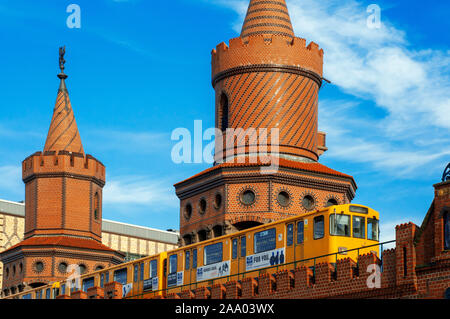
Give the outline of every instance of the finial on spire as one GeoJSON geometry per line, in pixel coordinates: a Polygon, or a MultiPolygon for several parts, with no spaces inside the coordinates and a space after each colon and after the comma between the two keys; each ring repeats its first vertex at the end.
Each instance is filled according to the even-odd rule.
{"type": "Polygon", "coordinates": [[[61,70],[61,72],[62,73],[58,74],[58,78],[61,79],[61,82],[59,90],[61,90],[67,92],[67,89],[65,85],[65,81],[63,80],[67,79],[68,76],[64,73],[65,66],[64,66],[66,61],[65,61],[64,57],[65,53],[65,46],[59,48],[59,66],[61,70]]]}

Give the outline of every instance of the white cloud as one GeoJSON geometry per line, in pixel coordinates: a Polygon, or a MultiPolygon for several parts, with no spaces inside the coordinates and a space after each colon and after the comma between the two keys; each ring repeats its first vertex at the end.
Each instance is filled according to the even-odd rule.
{"type": "MultiPolygon", "coordinates": [[[[324,63],[324,76],[350,97],[345,101],[332,102],[320,100],[319,128],[328,133],[328,143],[330,150],[326,156],[354,162],[367,163],[371,169],[382,170],[390,174],[405,176],[414,169],[423,168],[429,173],[442,169],[442,165],[450,156],[450,90],[448,90],[450,70],[450,50],[446,51],[435,50],[431,48],[416,49],[409,43],[405,32],[396,28],[381,11],[382,24],[380,29],[371,29],[367,27],[367,8],[360,1],[352,0],[345,1],[335,0],[324,1],[308,0],[297,1],[287,0],[292,22],[296,35],[317,43],[325,50],[324,63]],[[330,112],[337,107],[341,112],[330,112]],[[384,115],[373,115],[381,110],[384,115]],[[344,107],[340,107],[338,103],[344,103],[344,107]]],[[[248,4],[247,0],[226,2],[219,0],[214,2],[226,6],[239,13],[239,21],[234,24],[234,29],[239,33],[248,4]]]]}
{"type": "Polygon", "coordinates": [[[126,177],[118,177],[108,180],[104,189],[104,197],[103,202],[106,204],[120,204],[150,206],[155,210],[159,210],[162,208],[173,208],[178,207],[179,200],[174,193],[173,187],[169,187],[170,183],[166,180],[159,180],[148,177],[139,177],[130,176],[126,177]]]}

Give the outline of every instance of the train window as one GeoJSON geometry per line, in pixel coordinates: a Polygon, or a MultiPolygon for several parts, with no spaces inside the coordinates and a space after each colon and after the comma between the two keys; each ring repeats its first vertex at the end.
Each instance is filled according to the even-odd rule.
{"type": "Polygon", "coordinates": [[[105,275],[105,283],[109,283],[109,272],[106,272],[105,275]]]}
{"type": "Polygon", "coordinates": [[[185,254],[185,270],[189,270],[190,268],[190,251],[186,251],[185,254]]]}
{"type": "Polygon", "coordinates": [[[223,259],[223,244],[224,243],[221,242],[214,244],[205,247],[204,250],[204,264],[205,266],[211,264],[217,263],[222,261],[223,259]]]}
{"type": "Polygon", "coordinates": [[[192,268],[195,269],[197,268],[197,249],[194,249],[193,252],[192,268]]]}
{"type": "Polygon", "coordinates": [[[323,216],[318,216],[314,218],[314,239],[320,239],[324,237],[324,216],[322,215],[323,216]]]}
{"type": "Polygon", "coordinates": [[[134,282],[137,282],[138,281],[138,277],[139,265],[137,264],[135,265],[134,266],[134,282]]]}
{"type": "Polygon", "coordinates": [[[356,213],[367,214],[368,214],[368,208],[366,207],[354,206],[350,206],[349,208],[350,212],[356,213]]]}
{"type": "Polygon", "coordinates": [[[36,292],[36,299],[42,299],[42,290],[40,290],[36,292]]]}
{"type": "Polygon", "coordinates": [[[238,239],[236,238],[232,240],[232,259],[236,259],[238,256],[238,239]]]}
{"type": "Polygon", "coordinates": [[[302,244],[304,241],[304,221],[299,221],[297,225],[297,244],[302,244]]]}
{"type": "Polygon", "coordinates": [[[144,263],[141,263],[140,266],[140,281],[143,281],[144,279],[144,263]]]}
{"type": "Polygon", "coordinates": [[[288,224],[287,227],[287,233],[286,238],[287,242],[287,246],[292,246],[293,244],[294,238],[294,224],[288,224]]]}
{"type": "Polygon", "coordinates": [[[363,217],[357,216],[353,216],[353,237],[358,238],[365,238],[365,218],[363,217]]]}
{"type": "Polygon", "coordinates": [[[63,284],[61,286],[61,294],[64,295],[65,295],[66,290],[66,286],[67,285],[63,284]]]}
{"type": "Polygon", "coordinates": [[[241,257],[245,257],[246,255],[246,236],[242,236],[244,237],[241,237],[241,257]]]}
{"type": "Polygon", "coordinates": [[[276,248],[276,228],[272,228],[267,230],[256,233],[255,232],[254,239],[254,252],[255,254],[266,251],[273,250],[276,248]]]}
{"type": "Polygon", "coordinates": [[[150,278],[154,278],[157,277],[157,260],[151,260],[149,264],[150,268],[150,278]]]}
{"type": "Polygon", "coordinates": [[[367,223],[367,227],[368,239],[370,240],[379,241],[379,223],[377,219],[372,219],[368,218],[367,223]]]}
{"type": "Polygon", "coordinates": [[[103,272],[100,276],[100,287],[103,288],[104,288],[104,278],[105,276],[103,272]]]}
{"type": "Polygon", "coordinates": [[[334,214],[330,215],[330,234],[334,236],[344,236],[349,237],[350,235],[350,217],[349,215],[337,214],[334,214]]]}
{"type": "Polygon", "coordinates": [[[177,256],[176,254],[169,256],[169,274],[172,274],[177,272],[177,256]]]}
{"type": "Polygon", "coordinates": [[[23,295],[22,299],[32,299],[31,296],[31,294],[25,294],[27,295],[23,295]]]}
{"type": "Polygon", "coordinates": [[[47,288],[45,293],[45,297],[46,299],[50,299],[51,295],[50,293],[51,293],[50,289],[48,288],[47,288]]]}
{"type": "Polygon", "coordinates": [[[92,287],[94,287],[94,277],[89,277],[91,278],[84,279],[82,282],[82,290],[85,292],[87,292],[88,289],[92,287]]]}
{"type": "Polygon", "coordinates": [[[114,271],[114,281],[123,284],[121,285],[126,285],[127,283],[127,268],[124,268],[114,271]]]}

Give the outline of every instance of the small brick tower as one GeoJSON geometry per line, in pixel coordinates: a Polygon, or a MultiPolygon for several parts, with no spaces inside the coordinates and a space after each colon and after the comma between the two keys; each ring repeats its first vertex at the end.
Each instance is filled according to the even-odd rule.
{"type": "Polygon", "coordinates": [[[318,93],[322,84],[323,50],[313,42],[307,45],[305,39],[295,37],[285,0],[267,1],[251,0],[249,6],[240,37],[230,40],[228,45],[222,42],[212,52],[212,84],[215,91],[216,128],[221,134],[216,135],[215,166],[203,172],[175,185],[177,195],[180,199],[180,231],[183,245],[240,230],[257,225],[318,209],[328,205],[348,203],[355,197],[356,184],[351,176],[338,172],[318,163],[319,156],[327,150],[324,133],[318,131],[318,93]],[[267,158],[277,161],[277,169],[266,162],[267,158]]]}
{"type": "Polygon", "coordinates": [[[64,72],[64,48],[60,55],[60,84],[52,120],[43,152],[38,152],[25,159],[22,164],[22,173],[25,186],[25,228],[24,241],[1,253],[0,257],[6,270],[3,275],[4,288],[15,287],[18,291],[31,287],[36,287],[40,285],[65,278],[68,265],[73,264],[80,265],[81,271],[91,271],[123,262],[123,255],[101,244],[102,220],[102,189],[105,183],[105,166],[91,155],[85,155],[65,83],[67,76],[64,72]]]}

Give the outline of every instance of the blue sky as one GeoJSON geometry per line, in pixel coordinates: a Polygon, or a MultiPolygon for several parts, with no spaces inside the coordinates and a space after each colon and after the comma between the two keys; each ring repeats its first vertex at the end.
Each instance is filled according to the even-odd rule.
{"type": "MultiPolygon", "coordinates": [[[[66,45],[66,62],[67,84],[85,151],[100,159],[107,167],[103,218],[163,229],[179,227],[178,201],[172,185],[206,168],[209,164],[174,164],[171,159],[171,149],[177,143],[170,139],[172,130],[183,127],[193,130],[194,120],[202,120],[204,129],[214,126],[214,94],[210,80],[210,52],[219,43],[238,36],[248,4],[248,0],[184,0],[162,1],[126,0],[82,0],[62,1],[1,0],[0,5],[0,38],[2,42],[0,53],[0,198],[15,201],[24,200],[24,189],[20,174],[20,164],[25,157],[43,148],[51,118],[58,86],[58,46],[66,45]],[[81,7],[81,29],[68,29],[66,7],[73,2],[81,7]]],[[[448,1],[432,0],[424,1],[287,0],[296,35],[318,43],[325,51],[324,77],[334,82],[321,88],[319,107],[319,129],[327,132],[328,151],[320,160],[323,164],[354,176],[358,186],[355,202],[368,205],[381,212],[384,240],[392,237],[394,225],[408,221],[420,224],[433,198],[433,184],[439,182],[445,165],[450,161],[450,104],[449,75],[450,67],[448,1]],[[367,6],[375,2],[381,9],[381,29],[367,28],[367,6]]]]}

